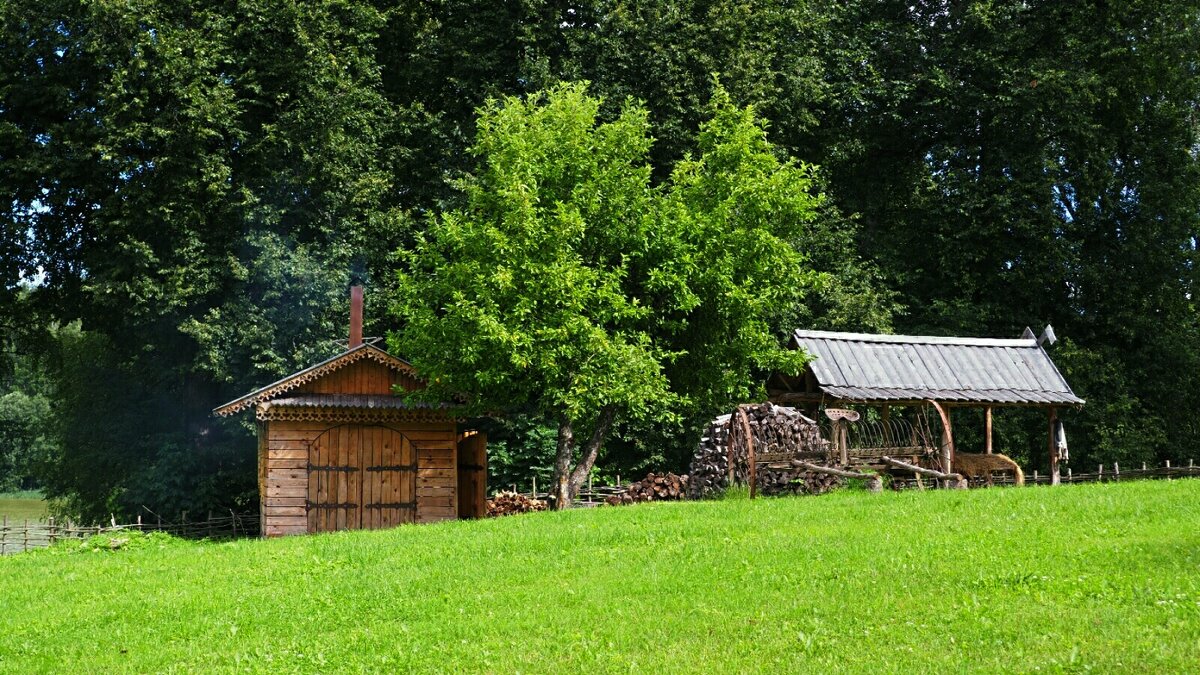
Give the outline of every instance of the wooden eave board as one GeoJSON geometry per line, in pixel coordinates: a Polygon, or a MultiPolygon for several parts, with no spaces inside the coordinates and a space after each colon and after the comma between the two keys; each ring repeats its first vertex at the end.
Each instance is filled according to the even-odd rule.
{"type": "Polygon", "coordinates": [[[249,408],[258,403],[275,397],[332,374],[350,365],[365,360],[369,360],[396,371],[415,378],[415,372],[411,364],[390,354],[370,344],[364,343],[331,358],[295,373],[215,408],[213,412],[220,416],[228,416],[249,408]]]}

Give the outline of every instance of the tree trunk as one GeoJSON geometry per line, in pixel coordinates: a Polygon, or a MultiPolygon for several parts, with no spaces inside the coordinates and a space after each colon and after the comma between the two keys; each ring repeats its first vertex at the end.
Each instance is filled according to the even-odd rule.
{"type": "Polygon", "coordinates": [[[565,417],[560,418],[558,431],[557,448],[552,481],[549,491],[550,498],[554,503],[554,509],[559,510],[567,508],[572,500],[569,485],[569,470],[575,444],[571,421],[565,417]]]}
{"type": "Polygon", "coordinates": [[[579,462],[571,473],[568,484],[570,497],[573,501],[578,495],[592,468],[614,418],[615,412],[612,408],[603,408],[591,435],[585,444],[579,462]]]}
{"type": "Polygon", "coordinates": [[[571,463],[574,457],[576,445],[572,421],[564,417],[560,418],[559,424],[556,455],[549,497],[554,501],[554,507],[559,510],[568,508],[576,497],[594,465],[597,456],[615,416],[615,410],[606,407],[601,412],[590,436],[583,446],[581,456],[576,466],[572,468],[571,463]]]}

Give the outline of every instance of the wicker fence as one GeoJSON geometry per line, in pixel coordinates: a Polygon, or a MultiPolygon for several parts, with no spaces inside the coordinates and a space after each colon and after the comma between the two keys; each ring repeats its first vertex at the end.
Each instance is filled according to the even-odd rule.
{"type": "Polygon", "coordinates": [[[201,521],[182,521],[173,523],[145,522],[140,516],[135,523],[119,524],[113,521],[106,525],[81,525],[68,521],[64,524],[52,518],[43,521],[0,519],[0,555],[22,552],[27,550],[49,546],[64,540],[80,540],[101,534],[128,531],[160,531],[187,538],[228,538],[259,535],[259,516],[255,514],[232,514],[224,517],[211,518],[201,521]]]}
{"type": "MultiPolygon", "coordinates": [[[[1128,481],[1146,479],[1169,479],[1195,477],[1200,478],[1200,468],[1190,459],[1185,466],[1173,465],[1169,462],[1160,467],[1151,467],[1145,464],[1133,469],[1123,468],[1117,463],[1109,465],[1096,465],[1096,471],[1075,473],[1073,467],[1065,467],[1060,476],[1060,484],[1128,481]]],[[[597,506],[602,504],[608,495],[625,493],[626,486],[590,486],[580,494],[574,506],[597,506]]],[[[921,481],[912,478],[892,476],[891,487],[896,490],[933,488],[937,486],[938,481],[927,478],[921,481]]],[[[1034,471],[1025,475],[1025,486],[1051,485],[1052,481],[1050,474],[1034,471]]],[[[993,485],[1013,485],[1012,477],[997,477],[991,481],[993,485]]],[[[534,492],[521,494],[539,499],[546,499],[549,494],[534,492]]],[[[983,487],[983,480],[972,482],[971,487],[983,487]]],[[[532,484],[536,489],[536,480],[532,484]]]]}
{"type": "MultiPolygon", "coordinates": [[[[1096,465],[1096,470],[1074,473],[1074,467],[1066,467],[1060,474],[1060,484],[1110,482],[1150,479],[1169,479],[1195,477],[1200,477],[1200,466],[1196,466],[1193,460],[1185,466],[1172,466],[1170,462],[1161,467],[1151,467],[1143,463],[1140,468],[1130,469],[1121,467],[1119,463],[1108,465],[1096,465]]],[[[1025,474],[1025,486],[1052,485],[1051,475],[1037,471],[1025,474]]],[[[915,479],[904,479],[894,478],[892,484],[894,489],[910,489],[920,487],[915,479]]],[[[1013,485],[1012,477],[1000,478],[993,479],[993,485],[1013,485]]],[[[922,485],[929,486],[933,481],[926,480],[922,485]]],[[[971,486],[975,488],[980,481],[974,481],[971,486]]]]}

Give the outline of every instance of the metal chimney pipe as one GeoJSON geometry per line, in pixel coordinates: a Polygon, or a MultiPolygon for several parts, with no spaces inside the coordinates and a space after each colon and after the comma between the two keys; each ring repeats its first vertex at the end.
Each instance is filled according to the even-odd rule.
{"type": "Polygon", "coordinates": [[[363,291],[362,287],[354,284],[351,288],[350,328],[348,348],[352,349],[362,344],[363,340],[362,325],[363,327],[363,291]]]}

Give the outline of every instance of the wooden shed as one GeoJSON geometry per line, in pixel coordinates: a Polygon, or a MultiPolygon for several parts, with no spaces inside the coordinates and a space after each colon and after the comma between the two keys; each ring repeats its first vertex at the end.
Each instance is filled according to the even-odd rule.
{"type": "Polygon", "coordinates": [[[795,330],[790,347],[804,350],[814,357],[799,377],[771,376],[767,388],[771,402],[803,406],[815,419],[818,410],[861,404],[880,410],[882,445],[919,445],[889,427],[889,408],[896,406],[929,406],[935,409],[941,425],[941,467],[948,472],[956,467],[956,449],[951,422],[953,409],[971,407],[985,410],[985,455],[992,455],[992,408],[1011,407],[1035,407],[1048,411],[1048,451],[1052,482],[1059,483],[1059,462],[1068,460],[1064,431],[1058,415],[1059,409],[1082,407],[1084,400],[1076,396],[1043,347],[1056,341],[1049,325],[1039,338],[1028,327],[1019,339],[887,335],[795,330]]]}
{"type": "Polygon", "coordinates": [[[486,435],[461,427],[453,404],[412,404],[396,393],[425,387],[410,364],[361,339],[361,289],[352,293],[351,334],[347,350],[214,409],[217,415],[230,416],[252,408],[258,423],[258,478],[263,536],[273,536],[353,529],[379,529],[403,524],[480,517],[486,514],[486,435]]]}

